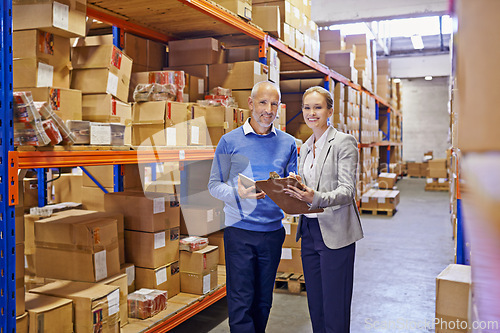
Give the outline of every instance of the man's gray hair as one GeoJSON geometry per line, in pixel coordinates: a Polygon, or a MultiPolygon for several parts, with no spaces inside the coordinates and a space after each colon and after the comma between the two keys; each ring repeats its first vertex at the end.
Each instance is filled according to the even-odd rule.
{"type": "Polygon", "coordinates": [[[279,86],[274,83],[270,81],[262,81],[255,84],[252,89],[251,94],[252,99],[254,98],[259,88],[263,85],[268,85],[274,88],[277,92],[279,96],[279,100],[281,101],[281,92],[279,86]]]}

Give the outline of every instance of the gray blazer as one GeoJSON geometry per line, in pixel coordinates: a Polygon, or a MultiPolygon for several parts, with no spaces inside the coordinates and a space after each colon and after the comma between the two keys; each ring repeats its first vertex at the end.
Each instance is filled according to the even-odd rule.
{"type": "MultiPolygon", "coordinates": [[[[316,176],[317,184],[310,209],[323,208],[325,212],[318,214],[319,224],[324,243],[328,248],[337,249],[349,245],[362,238],[363,234],[358,210],[355,201],[358,158],[359,154],[356,139],[351,135],[342,133],[331,127],[323,149],[317,159],[316,176]]],[[[314,139],[312,135],[301,148],[298,173],[305,183],[303,170],[306,157],[311,152],[307,145],[314,139]]],[[[301,234],[302,215],[297,230],[296,240],[300,240],[301,234]]],[[[310,187],[307,183],[304,184],[310,187]]]]}

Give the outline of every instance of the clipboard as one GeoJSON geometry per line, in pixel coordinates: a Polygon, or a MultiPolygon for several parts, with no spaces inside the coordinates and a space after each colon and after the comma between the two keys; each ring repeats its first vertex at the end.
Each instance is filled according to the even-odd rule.
{"type": "Polygon", "coordinates": [[[289,185],[291,185],[301,189],[302,187],[296,179],[291,177],[287,177],[285,178],[278,178],[259,181],[254,182],[257,188],[265,192],[267,196],[277,204],[285,213],[293,215],[297,214],[320,213],[325,211],[321,208],[310,210],[307,203],[296,198],[290,196],[283,191],[289,185]]]}

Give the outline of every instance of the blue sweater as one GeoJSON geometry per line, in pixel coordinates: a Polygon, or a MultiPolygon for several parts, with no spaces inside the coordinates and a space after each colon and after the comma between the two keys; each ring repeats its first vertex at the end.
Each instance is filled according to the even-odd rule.
{"type": "Polygon", "coordinates": [[[289,172],[297,173],[297,151],[295,141],[291,135],[276,129],[276,134],[272,132],[266,135],[258,135],[254,133],[244,134],[243,126],[223,135],[216,149],[209,182],[208,189],[212,196],[225,202],[225,225],[253,231],[273,231],[281,228],[284,215],[281,209],[267,196],[263,199],[241,199],[237,193],[238,181],[238,172],[254,180],[268,180],[269,172],[276,171],[281,177],[288,176],[289,172]]]}

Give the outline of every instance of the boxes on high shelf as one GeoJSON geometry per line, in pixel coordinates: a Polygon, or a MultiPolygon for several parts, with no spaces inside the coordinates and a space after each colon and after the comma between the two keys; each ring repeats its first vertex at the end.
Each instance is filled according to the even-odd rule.
{"type": "Polygon", "coordinates": [[[185,84],[184,93],[185,96],[184,101],[187,102],[194,102],[204,99],[207,87],[206,80],[202,78],[192,75],[185,73],[185,84]]]}
{"type": "Polygon", "coordinates": [[[62,174],[57,178],[50,183],[52,186],[51,200],[50,201],[54,203],[66,202],[70,202],[81,203],[82,199],[82,195],[81,190],[83,179],[82,175],[66,174],[62,174]]]}
{"type": "Polygon", "coordinates": [[[71,87],[82,91],[82,93],[90,94],[103,93],[108,93],[125,102],[128,100],[128,96],[132,65],[132,60],[116,47],[112,45],[102,45],[100,46],[86,46],[73,48],[72,57],[72,66],[73,66],[71,87]]]}
{"type": "Polygon", "coordinates": [[[145,232],[125,230],[125,249],[127,261],[132,263],[137,267],[155,269],[167,263],[173,262],[179,260],[179,227],[174,228],[154,233],[150,232],[145,232]]]}
{"type": "Polygon", "coordinates": [[[24,59],[14,59],[13,64],[14,73],[13,76],[13,88],[44,87],[48,87],[55,86],[63,88],[69,88],[69,70],[55,70],[53,66],[46,64],[46,63],[35,58],[26,58],[24,59]]]}
{"type": "Polygon", "coordinates": [[[321,46],[321,53],[325,53],[329,51],[336,51],[345,50],[345,42],[344,37],[340,30],[320,30],[319,35],[321,46]]]}
{"type": "Polygon", "coordinates": [[[49,331],[65,333],[73,332],[73,302],[69,299],[31,293],[26,293],[26,309],[29,314],[29,326],[33,332],[45,332],[49,331]]]}
{"type": "Polygon", "coordinates": [[[127,191],[129,192],[119,192],[106,194],[104,200],[104,205],[107,212],[114,212],[124,214],[125,229],[146,232],[160,232],[171,228],[178,227],[180,222],[180,209],[177,202],[173,196],[165,196],[155,193],[148,193],[127,191]]]}
{"type": "Polygon", "coordinates": [[[345,36],[346,49],[352,48],[353,45],[357,46],[356,47],[356,58],[358,59],[371,58],[370,45],[370,39],[367,34],[356,34],[352,35],[349,35],[345,36]]]}
{"type": "Polygon", "coordinates": [[[124,53],[133,60],[132,72],[157,71],[162,70],[167,54],[165,45],[154,41],[133,35],[129,33],[125,33],[124,44],[124,53]]]}
{"type": "Polygon", "coordinates": [[[195,119],[201,117],[205,118],[208,136],[205,139],[208,145],[217,145],[222,135],[236,128],[237,126],[237,116],[235,107],[213,106],[208,106],[206,107],[197,105],[193,105],[192,110],[192,118],[195,119]]]}
{"type": "Polygon", "coordinates": [[[290,25],[286,23],[283,23],[283,40],[287,46],[294,48],[295,46],[295,37],[296,29],[290,25]]]}
{"type": "Polygon", "coordinates": [[[136,267],[136,289],[146,288],[150,289],[165,290],[168,292],[168,299],[180,293],[180,285],[179,262],[177,261],[162,266],[155,269],[144,268],[136,267]]]}
{"type": "Polygon", "coordinates": [[[194,252],[182,251],[181,250],[179,264],[180,269],[181,287],[182,292],[197,294],[204,294],[215,288],[217,285],[217,267],[219,259],[219,251],[217,246],[210,245],[203,249],[194,252]]]}
{"type": "Polygon", "coordinates": [[[281,38],[282,28],[280,9],[280,6],[253,6],[252,11],[252,22],[274,37],[281,38]]]}
{"type": "Polygon", "coordinates": [[[214,64],[209,66],[209,90],[217,87],[221,87],[233,89],[252,89],[256,82],[264,81],[268,79],[268,67],[261,63],[254,61],[246,61],[227,64],[214,64]]]}
{"type": "Polygon", "coordinates": [[[13,30],[18,30],[39,29],[65,37],[74,37],[85,36],[86,28],[86,0],[60,0],[56,1],[50,0],[39,3],[31,1],[23,1],[15,2],[13,6],[13,30]]]}
{"type": "Polygon", "coordinates": [[[200,65],[223,63],[224,51],[222,45],[218,40],[209,37],[205,38],[184,40],[170,41],[169,44],[169,55],[168,53],[169,66],[200,65]]]}
{"type": "Polygon", "coordinates": [[[95,122],[118,123],[125,125],[130,125],[132,121],[132,109],[130,104],[122,102],[116,99],[110,94],[84,94],[82,97],[82,120],[87,120],[95,122]]]}
{"type": "Polygon", "coordinates": [[[120,316],[119,309],[120,295],[119,288],[115,286],[68,281],[56,281],[48,284],[44,286],[30,290],[31,293],[46,295],[71,299],[73,302],[74,326],[74,332],[79,333],[90,333],[98,331],[104,333],[118,332],[120,329],[120,316]],[[95,320],[96,314],[100,320],[95,320]]]}
{"type": "Polygon", "coordinates": [[[61,215],[35,221],[36,247],[36,272],[38,276],[59,279],[92,282],[99,281],[119,273],[120,269],[119,247],[117,225],[117,219],[112,217],[84,215],[76,216],[67,216],[61,215]],[[64,265],[54,265],[53,262],[64,262],[64,265]]]}
{"type": "Polygon", "coordinates": [[[230,11],[245,19],[250,20],[252,20],[253,15],[252,14],[252,5],[251,1],[241,0],[216,0],[213,2],[215,2],[230,11]]]}
{"type": "Polygon", "coordinates": [[[454,324],[465,322],[469,322],[469,317],[471,302],[471,295],[472,291],[471,280],[471,267],[466,265],[449,264],[436,278],[436,316],[437,322],[435,326],[437,333],[448,332],[465,332],[468,330],[460,329],[449,329],[457,326],[454,324]]]}
{"type": "Polygon", "coordinates": [[[220,207],[203,207],[191,205],[183,205],[181,208],[182,212],[181,219],[181,226],[180,231],[182,235],[199,236],[204,236],[217,231],[221,230],[223,222],[221,218],[222,210],[220,207]]]}

